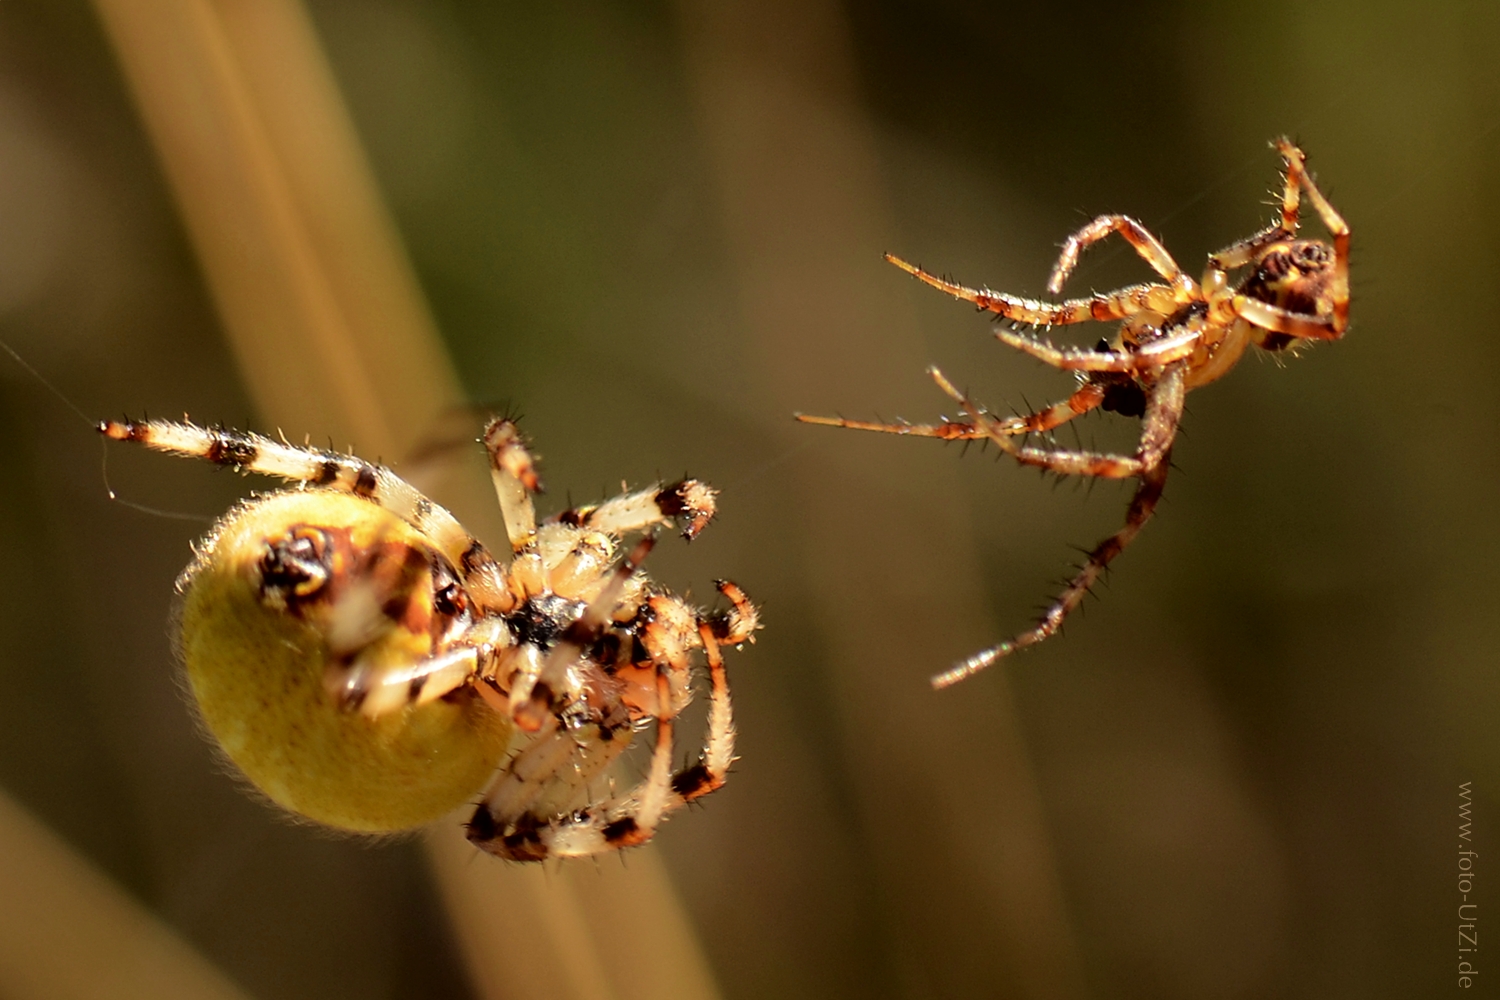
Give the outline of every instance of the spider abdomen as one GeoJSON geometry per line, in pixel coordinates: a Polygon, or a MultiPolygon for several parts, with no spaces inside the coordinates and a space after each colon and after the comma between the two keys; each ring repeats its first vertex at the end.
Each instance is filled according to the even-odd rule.
{"type": "Polygon", "coordinates": [[[511,720],[488,709],[469,689],[373,717],[329,696],[326,678],[357,663],[372,667],[412,662],[442,650],[445,637],[462,627],[466,604],[447,564],[420,533],[373,502],[346,493],[315,489],[260,496],[232,510],[219,521],[182,577],[178,646],[199,716],[225,755],[258,790],[286,810],[334,828],[365,833],[393,832],[423,825],[458,807],[483,785],[500,760],[511,737],[511,720]]]}

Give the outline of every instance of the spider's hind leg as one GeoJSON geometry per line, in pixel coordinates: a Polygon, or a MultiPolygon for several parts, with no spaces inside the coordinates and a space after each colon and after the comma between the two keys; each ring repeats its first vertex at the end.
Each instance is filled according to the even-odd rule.
{"type": "Polygon", "coordinates": [[[1141,481],[1129,506],[1124,526],[1092,549],[1077,573],[1051,603],[1035,627],[965,659],[949,670],[933,677],[932,686],[939,689],[950,686],[987,667],[1008,654],[1047,639],[1058,631],[1066,618],[1080,603],[1112,561],[1136,536],[1152,514],[1161,497],[1169,469],[1168,455],[1164,454],[1161,460],[1142,474],[1141,481]]]}
{"type": "Polygon", "coordinates": [[[1185,389],[1185,362],[1179,362],[1167,367],[1147,396],[1140,442],[1133,457],[1083,452],[1061,452],[1020,446],[996,427],[1000,423],[987,415],[935,369],[931,371],[939,386],[957,401],[976,423],[991,430],[990,438],[1020,462],[1059,473],[1108,478],[1139,477],[1140,483],[1128,509],[1125,525],[1090,551],[1082,567],[1050,605],[1036,627],[974,655],[932,679],[934,687],[947,687],[981,670],[1010,653],[1042,641],[1056,633],[1111,562],[1134,539],[1153,512],[1163,490],[1170,466],[1169,457],[1182,411],[1185,389]]]}

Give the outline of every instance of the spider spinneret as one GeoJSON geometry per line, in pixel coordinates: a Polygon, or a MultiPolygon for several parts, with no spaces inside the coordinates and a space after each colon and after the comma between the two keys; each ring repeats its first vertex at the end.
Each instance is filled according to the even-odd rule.
{"type": "Polygon", "coordinates": [[[971,656],[932,679],[935,687],[947,687],[1016,651],[1054,635],[1116,556],[1137,536],[1161,497],[1187,392],[1226,375],[1252,344],[1269,351],[1293,350],[1303,340],[1338,340],[1348,328],[1350,229],[1307,173],[1303,151],[1284,137],[1272,143],[1286,162],[1279,220],[1259,233],[1210,255],[1201,282],[1184,272],[1157,238],[1129,216],[1104,214],[1066,239],[1048,282],[1048,292],[1057,295],[1085,249],[1112,233],[1120,233],[1163,280],[1053,304],[953,283],[887,253],[886,260],[924,282],[1011,322],[994,330],[997,339],[1056,368],[1074,372],[1079,386],[1065,401],[1023,416],[1000,418],[976,403],[933,367],[930,376],[961,407],[967,418],[934,424],[886,423],[797,415],[801,422],[945,440],[990,441],[1019,462],[1063,475],[1139,479],[1122,528],[1093,547],[1081,567],[1032,628],[971,656]],[[1140,443],[1131,456],[1028,445],[1028,435],[1047,432],[1095,408],[1142,419],[1140,443]],[[1120,321],[1115,336],[1090,350],[1062,348],[1019,332],[1017,326],[1069,325],[1088,321],[1120,321]],[[1331,241],[1297,238],[1304,193],[1330,233],[1331,241]],[[1230,272],[1245,270],[1236,283],[1230,272]]]}
{"type": "Polygon", "coordinates": [[[292,481],[298,487],[248,499],[216,522],[178,582],[181,604],[178,646],[201,719],[227,757],[256,788],[289,812],[331,827],[361,833],[391,833],[430,823],[484,790],[466,830],[477,847],[513,861],[594,854],[647,842],[667,814],[723,785],[734,754],[735,729],[721,647],[753,641],[759,613],[736,584],[717,583],[730,607],[707,614],[649,581],[641,569],[660,526],[676,523],[691,541],[716,514],[716,492],[696,479],[654,487],[559,513],[538,526],[531,496],[541,490],[532,456],[512,421],[496,419],[483,437],[512,552],[503,564],[441,507],[389,470],[347,454],[294,445],[249,433],[168,421],[104,421],[98,429],[110,438],[292,481]],[[692,698],[695,650],[702,650],[709,679],[708,736],[697,764],[673,768],[674,720],[692,698]],[[646,779],[622,794],[591,795],[589,787],[632,743],[634,731],[655,724],[654,750],[646,779]]]}

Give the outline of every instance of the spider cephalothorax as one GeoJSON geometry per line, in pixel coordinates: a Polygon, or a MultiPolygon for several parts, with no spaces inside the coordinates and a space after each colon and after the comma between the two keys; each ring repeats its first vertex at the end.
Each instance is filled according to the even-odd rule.
{"type": "Polygon", "coordinates": [[[1124,215],[1101,215],[1067,239],[1049,279],[1048,291],[1058,295],[1083,250],[1111,233],[1120,233],[1163,280],[1053,304],[955,284],[888,254],[886,259],[926,283],[1011,321],[994,332],[999,340],[1057,368],[1075,372],[1079,386],[1065,401],[1023,416],[997,418],[956,389],[936,368],[929,370],[938,385],[961,406],[967,418],[930,425],[880,423],[798,415],[803,422],[947,440],[990,440],[1019,462],[1066,475],[1140,479],[1123,528],[1099,544],[1034,628],[976,654],[934,678],[936,687],[951,685],[1011,652],[1051,637],[1112,561],[1138,533],[1161,497],[1186,392],[1225,375],[1251,344],[1276,352],[1293,348],[1299,341],[1339,339],[1348,327],[1349,228],[1307,174],[1302,151],[1285,138],[1274,142],[1286,163],[1280,219],[1265,230],[1211,255],[1201,281],[1194,281],[1139,222],[1124,215]],[[1033,447],[1026,440],[1097,408],[1143,419],[1140,443],[1131,456],[1033,447]],[[1088,350],[1058,347],[1020,332],[1017,326],[1046,327],[1091,321],[1120,321],[1116,335],[1088,350]],[[1305,192],[1333,240],[1298,239],[1300,200],[1305,192]],[[1237,283],[1229,276],[1244,271],[1237,283]]]}
{"type": "Polygon", "coordinates": [[[247,500],[217,522],[183,575],[179,647],[199,713],[226,755],[261,792],[296,815],[349,831],[384,833],[438,819],[490,783],[467,826],[477,846],[513,861],[588,854],[644,843],[669,812],[721,786],[732,761],[735,731],[720,647],[751,641],[758,626],[757,610],[733,583],[717,584],[731,607],[708,615],[649,581],[640,569],[660,526],[676,522],[690,540],[715,516],[715,491],[693,479],[567,510],[538,526],[531,495],[540,489],[532,458],[511,420],[495,420],[483,436],[512,551],[506,563],[497,559],[445,510],[386,469],[356,458],[226,429],[163,421],[105,421],[99,429],[112,438],[294,481],[300,487],[247,500]],[[699,762],[673,770],[673,720],[691,699],[695,651],[702,649],[710,678],[709,731],[699,762]],[[655,724],[655,748],[646,780],[623,794],[593,792],[607,767],[630,746],[636,729],[655,724]]]}

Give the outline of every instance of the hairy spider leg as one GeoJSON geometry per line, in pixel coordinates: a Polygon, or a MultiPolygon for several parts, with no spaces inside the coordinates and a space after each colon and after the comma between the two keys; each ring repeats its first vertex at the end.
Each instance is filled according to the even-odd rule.
{"type": "Polygon", "coordinates": [[[934,438],[947,441],[960,440],[965,441],[986,439],[988,433],[970,421],[945,421],[939,424],[915,424],[903,421],[892,423],[854,420],[838,417],[827,417],[798,413],[793,413],[794,419],[799,422],[816,425],[877,432],[908,436],[934,438]]]}
{"type": "Polygon", "coordinates": [[[401,667],[368,664],[358,659],[345,671],[330,671],[326,682],[330,693],[342,707],[355,707],[362,714],[371,718],[409,707],[419,706],[449,694],[484,674],[495,660],[497,652],[510,644],[511,640],[500,619],[492,617],[482,619],[440,651],[401,667]]]}
{"type": "Polygon", "coordinates": [[[164,420],[105,420],[97,429],[112,440],[137,442],[157,451],[204,460],[241,471],[268,475],[311,486],[349,493],[376,503],[426,536],[462,575],[462,581],[471,598],[484,609],[506,611],[511,607],[501,570],[484,546],[464,529],[448,510],[427,498],[385,466],[370,463],[351,455],[305,446],[297,446],[250,432],[164,420]]]}
{"type": "Polygon", "coordinates": [[[1020,445],[1000,427],[1000,423],[961,392],[936,368],[930,368],[929,373],[941,389],[962,406],[976,424],[985,429],[990,440],[1022,464],[1038,467],[1063,475],[1076,475],[1103,478],[1129,478],[1141,475],[1159,463],[1175,437],[1182,412],[1185,394],[1184,363],[1177,362],[1167,368],[1148,393],[1146,409],[1142,419],[1142,433],[1136,453],[1131,456],[1085,451],[1051,450],[1020,445]]]}
{"type": "MultiPolygon", "coordinates": [[[[1300,179],[1321,220],[1333,238],[1334,256],[1334,279],[1331,295],[1333,307],[1332,336],[1341,336],[1347,329],[1350,297],[1349,288],[1349,261],[1350,229],[1343,217],[1328,201],[1305,169],[1300,171],[1300,179]]],[[[1277,146],[1289,160],[1294,157],[1299,166],[1303,161],[1303,153],[1283,137],[1277,146]]]]}
{"type": "Polygon", "coordinates": [[[1280,214],[1276,221],[1266,228],[1211,255],[1209,259],[1210,269],[1226,271],[1251,263],[1271,244],[1296,236],[1300,225],[1300,198],[1303,181],[1306,175],[1304,154],[1284,137],[1272,142],[1285,161],[1283,190],[1280,214]]]}
{"type": "Polygon", "coordinates": [[[1124,526],[1089,552],[1084,564],[1047,609],[1035,627],[963,660],[950,669],[931,678],[932,687],[939,689],[948,687],[984,669],[1008,654],[1047,639],[1058,631],[1066,618],[1081,602],[1113,559],[1133,540],[1151,516],[1161,496],[1170,467],[1168,449],[1154,466],[1144,472],[1128,509],[1124,526]]]}
{"type": "Polygon", "coordinates": [[[800,414],[793,415],[801,423],[887,433],[908,436],[967,441],[988,439],[995,432],[1011,435],[1022,435],[1049,431],[1101,405],[1104,398],[1104,386],[1086,382],[1066,399],[1033,413],[999,419],[991,418],[991,425],[982,426],[972,421],[944,419],[941,424],[884,423],[800,414]]]}
{"type": "Polygon", "coordinates": [[[1196,286],[1175,261],[1160,241],[1136,220],[1126,215],[1111,214],[1099,216],[1067,238],[1048,280],[1047,289],[1053,295],[1059,294],[1065,282],[1075,267],[1083,250],[1114,232],[1119,232],[1148,264],[1170,283],[1195,292],[1196,286]]]}
{"type": "MultiPolygon", "coordinates": [[[[699,632],[710,676],[710,696],[708,732],[699,763],[681,771],[673,778],[673,789],[686,803],[720,788],[726,782],[728,769],[733,764],[736,733],[733,720],[727,673],[722,660],[718,631],[713,623],[706,621],[699,623],[699,632]]],[[[748,604],[740,593],[738,600],[721,586],[722,590],[737,604],[748,604]]]]}
{"type": "Polygon", "coordinates": [[[511,420],[497,417],[486,426],[482,439],[489,459],[492,481],[513,552],[519,552],[531,542],[537,528],[532,494],[542,490],[532,457],[516,424],[511,420]]]}
{"type": "Polygon", "coordinates": [[[1146,369],[1154,369],[1190,356],[1195,351],[1200,334],[1198,329],[1192,328],[1136,346],[1129,351],[1095,351],[1072,348],[1060,348],[1048,342],[1037,340],[998,325],[994,332],[997,339],[1009,346],[1061,370],[1100,372],[1136,372],[1146,369]]]}
{"type": "Polygon", "coordinates": [[[1233,309],[1247,321],[1261,328],[1309,339],[1339,339],[1347,329],[1349,302],[1348,268],[1350,231],[1346,222],[1327,200],[1306,170],[1304,153],[1284,136],[1273,143],[1286,162],[1284,191],[1280,218],[1271,226],[1210,256],[1203,283],[1206,290],[1222,291],[1227,285],[1226,271],[1252,263],[1273,243],[1296,236],[1300,225],[1300,197],[1304,190],[1332,237],[1334,256],[1334,278],[1330,292],[1333,309],[1332,317],[1308,316],[1240,295],[1233,296],[1233,309]]]}
{"type": "Polygon", "coordinates": [[[1178,304],[1178,293],[1173,287],[1157,283],[1136,284],[1107,294],[1099,294],[1083,299],[1073,299],[1058,303],[1048,303],[985,289],[975,289],[946,280],[890,254],[885,254],[886,260],[927,284],[960,299],[971,302],[979,309],[989,311],[1017,322],[1038,326],[1067,325],[1090,321],[1118,320],[1142,312],[1155,312],[1166,316],[1174,312],[1178,304]]]}
{"type": "MultiPolygon", "coordinates": [[[[1019,448],[1004,434],[991,437],[1018,460],[1064,474],[1077,474],[1119,478],[1134,475],[1142,479],[1127,511],[1126,525],[1091,549],[1084,563],[1033,628],[963,660],[948,671],[932,677],[934,688],[945,688],[985,668],[1010,653],[1042,641],[1055,634],[1112,561],[1134,539],[1153,512],[1163,490],[1170,467],[1169,456],[1182,410],[1184,396],[1182,364],[1169,367],[1148,397],[1141,441],[1134,459],[1081,452],[1045,452],[1039,449],[1019,448]]],[[[930,369],[935,381],[982,426],[993,419],[952,385],[938,370],[930,369]]]]}
{"type": "Polygon", "coordinates": [[[548,520],[604,532],[620,537],[662,525],[677,522],[684,525],[682,533],[689,540],[695,538],[715,517],[717,491],[701,481],[688,479],[667,485],[657,484],[637,492],[622,494],[597,504],[575,507],[556,515],[548,520]]]}
{"type": "Polygon", "coordinates": [[[714,637],[720,644],[738,646],[746,642],[754,642],[754,632],[760,628],[759,613],[744,591],[737,584],[727,580],[715,581],[715,587],[730,603],[730,608],[723,612],[711,614],[702,620],[711,630],[714,637]]]}
{"type": "Polygon", "coordinates": [[[657,688],[656,739],[648,776],[632,790],[603,804],[552,819],[526,812],[530,802],[517,806],[528,797],[537,798],[528,786],[545,787],[548,769],[562,766],[567,758],[549,743],[522,764],[520,756],[509,769],[505,795],[488,794],[469,825],[469,838],[485,850],[516,860],[538,860],[550,857],[586,856],[646,842],[667,815],[724,784],[733,761],[736,734],[728,682],[714,625],[704,618],[696,626],[710,673],[710,699],[707,734],[698,762],[673,773],[672,766],[676,710],[667,671],[678,665],[658,665],[657,688]]]}

